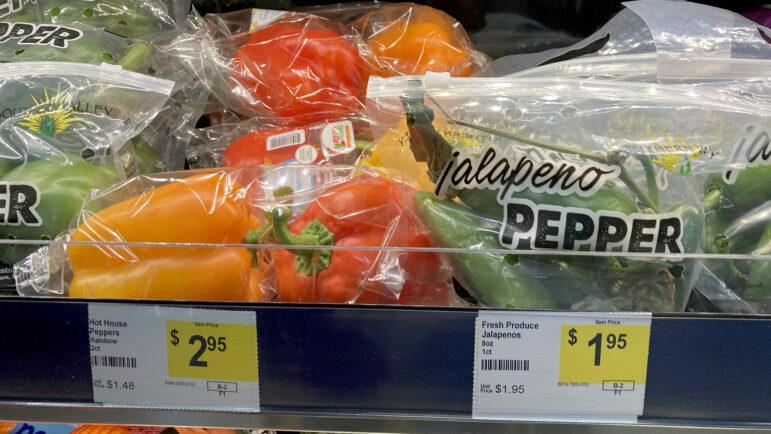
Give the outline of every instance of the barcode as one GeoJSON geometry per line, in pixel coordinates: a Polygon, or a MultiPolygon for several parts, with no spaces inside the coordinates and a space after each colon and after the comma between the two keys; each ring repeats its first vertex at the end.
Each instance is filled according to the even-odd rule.
{"type": "Polygon", "coordinates": [[[529,360],[498,359],[481,359],[481,370],[517,371],[529,371],[529,360]]]}
{"type": "Polygon", "coordinates": [[[137,359],[134,357],[112,356],[92,356],[91,361],[92,366],[98,367],[99,366],[109,367],[132,368],[137,368],[137,359]]]}
{"type": "Polygon", "coordinates": [[[267,142],[267,146],[268,152],[282,147],[301,144],[305,142],[305,134],[304,130],[297,130],[272,136],[268,138],[267,142]]]}

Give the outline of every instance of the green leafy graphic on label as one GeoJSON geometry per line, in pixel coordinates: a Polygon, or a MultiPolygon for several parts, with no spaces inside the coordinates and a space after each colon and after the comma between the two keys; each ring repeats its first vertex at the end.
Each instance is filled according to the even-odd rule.
{"type": "Polygon", "coordinates": [[[707,146],[701,146],[698,140],[694,143],[689,143],[680,138],[679,141],[674,141],[668,137],[664,143],[657,143],[653,146],[655,151],[662,151],[655,159],[651,159],[652,162],[666,169],[671,172],[686,176],[691,174],[691,161],[697,158],[704,156],[711,158],[714,154],[712,150],[707,146]]]}
{"type": "Polygon", "coordinates": [[[70,103],[74,92],[66,92],[62,93],[60,87],[53,97],[49,96],[48,88],[44,88],[44,97],[39,100],[32,96],[31,97],[34,102],[34,106],[29,109],[24,115],[24,120],[19,122],[18,125],[50,137],[59,134],[68,128],[71,124],[82,120],[74,115],[74,111],[70,103]]]}

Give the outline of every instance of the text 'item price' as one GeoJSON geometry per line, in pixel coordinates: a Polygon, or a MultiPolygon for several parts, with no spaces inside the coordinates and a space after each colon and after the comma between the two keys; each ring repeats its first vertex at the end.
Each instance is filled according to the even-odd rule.
{"type": "Polygon", "coordinates": [[[257,381],[257,340],[255,327],[248,325],[182,321],[170,321],[166,323],[167,333],[168,373],[169,377],[194,378],[212,380],[247,381],[257,381]]]}
{"type": "Polygon", "coordinates": [[[646,379],[650,326],[630,325],[606,325],[562,325],[562,334],[559,381],[567,383],[580,383],[605,384],[609,381],[623,381],[629,383],[644,384],[646,379]]]}

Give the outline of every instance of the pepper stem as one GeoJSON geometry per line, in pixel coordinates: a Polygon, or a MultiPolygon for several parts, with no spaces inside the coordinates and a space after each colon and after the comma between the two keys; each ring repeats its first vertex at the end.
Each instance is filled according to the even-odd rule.
{"type": "Polygon", "coordinates": [[[116,63],[121,66],[124,70],[131,71],[136,71],[150,55],[152,49],[150,45],[144,42],[137,42],[131,46],[130,50],[116,63]]]}
{"type": "MultiPolygon", "coordinates": [[[[292,212],[286,207],[276,207],[271,212],[272,227],[275,237],[281,244],[299,246],[329,246],[334,244],[334,234],[319,221],[315,219],[306,225],[299,234],[292,233],[286,225],[292,212]]],[[[328,267],[331,259],[332,250],[300,249],[288,249],[295,257],[297,271],[310,276],[328,267]]]]}
{"type": "Polygon", "coordinates": [[[716,209],[721,201],[723,197],[723,192],[718,188],[712,188],[707,194],[703,202],[703,207],[705,211],[710,211],[716,209]]]}
{"type": "Polygon", "coordinates": [[[637,159],[640,161],[645,173],[646,185],[650,199],[658,206],[659,202],[659,194],[658,187],[656,181],[656,176],[655,169],[652,162],[649,158],[640,155],[637,159]]]}

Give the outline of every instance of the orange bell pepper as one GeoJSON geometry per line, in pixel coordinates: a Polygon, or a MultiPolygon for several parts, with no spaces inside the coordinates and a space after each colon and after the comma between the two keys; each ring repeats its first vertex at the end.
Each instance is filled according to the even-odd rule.
{"type": "MultiPolygon", "coordinates": [[[[473,45],[460,24],[447,14],[431,7],[407,3],[398,3],[383,6],[359,19],[354,27],[362,33],[378,68],[389,68],[406,75],[421,75],[427,72],[448,72],[454,76],[466,76],[470,74],[474,63],[472,57],[473,45]]],[[[383,71],[381,75],[390,76],[394,73],[383,71]]]]}
{"type": "MultiPolygon", "coordinates": [[[[74,274],[68,290],[71,297],[81,297],[237,301],[252,301],[259,298],[262,272],[252,270],[252,259],[247,249],[228,247],[183,247],[108,245],[82,245],[74,244],[69,247],[68,256],[74,274]]],[[[94,214],[79,225],[72,235],[72,241],[118,242],[242,244],[250,227],[256,226],[257,219],[250,215],[246,190],[224,171],[193,176],[144,192],[131,199],[120,202],[94,214]]]]}
{"type": "MultiPolygon", "coordinates": [[[[279,298],[285,301],[306,302],[409,304],[447,304],[451,285],[448,273],[442,272],[439,254],[427,252],[387,252],[376,250],[280,250],[272,251],[279,298]]],[[[285,208],[275,208],[271,213],[274,233],[279,243],[287,245],[320,245],[380,247],[384,246],[429,247],[428,234],[404,203],[403,197],[411,197],[410,187],[379,177],[363,175],[329,189],[306,208],[305,212],[287,228],[289,213],[285,208]]]]}

